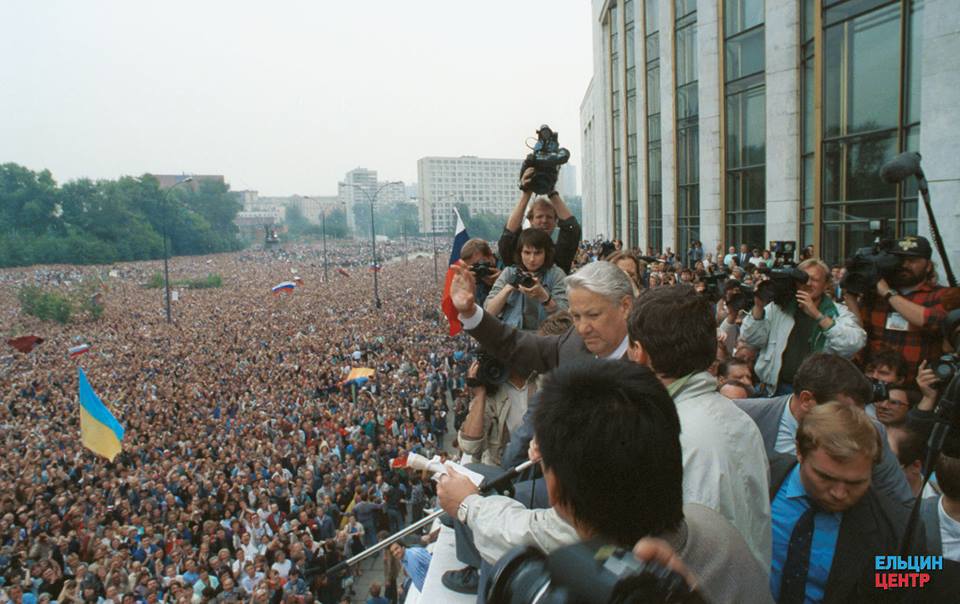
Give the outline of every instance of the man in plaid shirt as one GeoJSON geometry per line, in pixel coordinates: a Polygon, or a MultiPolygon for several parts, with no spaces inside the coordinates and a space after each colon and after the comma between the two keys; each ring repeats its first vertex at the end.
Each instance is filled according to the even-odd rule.
{"type": "Polygon", "coordinates": [[[929,364],[941,356],[943,335],[942,330],[947,314],[942,303],[945,288],[935,284],[931,245],[925,237],[907,236],[897,240],[882,243],[885,252],[901,257],[900,263],[894,274],[889,275],[889,280],[881,278],[876,286],[877,295],[860,307],[855,297],[851,293],[844,294],[848,307],[861,317],[868,340],[868,348],[871,352],[886,348],[892,348],[900,353],[907,365],[907,384],[916,378],[918,367],[924,359],[929,364]]]}

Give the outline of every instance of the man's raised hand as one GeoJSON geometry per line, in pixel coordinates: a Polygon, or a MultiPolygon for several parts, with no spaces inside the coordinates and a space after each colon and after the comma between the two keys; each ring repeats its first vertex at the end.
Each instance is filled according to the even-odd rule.
{"type": "Polygon", "coordinates": [[[465,318],[472,317],[476,311],[475,295],[476,289],[475,275],[463,261],[459,260],[450,267],[454,272],[454,276],[451,284],[450,295],[454,306],[459,313],[465,318]]]}

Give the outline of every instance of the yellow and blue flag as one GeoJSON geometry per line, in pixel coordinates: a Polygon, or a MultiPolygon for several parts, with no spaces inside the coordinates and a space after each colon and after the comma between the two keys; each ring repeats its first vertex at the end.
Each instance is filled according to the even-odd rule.
{"type": "Polygon", "coordinates": [[[82,444],[91,451],[106,458],[112,462],[121,451],[121,442],[125,431],[119,422],[94,392],[82,368],[78,368],[79,377],[80,422],[82,444]]]}

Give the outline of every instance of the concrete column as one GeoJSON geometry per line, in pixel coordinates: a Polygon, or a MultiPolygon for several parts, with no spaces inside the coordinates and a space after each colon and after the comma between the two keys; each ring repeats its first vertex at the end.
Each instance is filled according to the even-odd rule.
{"type": "Polygon", "coordinates": [[[675,30],[673,0],[660,0],[660,42],[661,48],[660,57],[661,97],[662,203],[663,247],[669,247],[676,252],[676,224],[677,216],[676,197],[677,193],[676,160],[675,53],[675,30]]]}
{"type": "Polygon", "coordinates": [[[720,112],[721,96],[719,40],[718,3],[714,0],[699,0],[697,18],[698,70],[699,130],[699,175],[700,235],[705,253],[714,250],[722,240],[721,225],[721,173],[723,169],[721,163],[720,112]]]}
{"type": "MultiPolygon", "coordinates": [[[[921,80],[922,100],[919,150],[923,157],[922,165],[928,180],[933,211],[943,238],[949,259],[955,274],[960,273],[960,206],[957,202],[960,197],[960,143],[957,126],[960,109],[960,63],[956,59],[960,50],[960,17],[955,0],[926,0],[923,5],[923,20],[921,80]]],[[[918,212],[918,233],[929,238],[929,221],[921,202],[918,212]]],[[[939,267],[943,264],[936,251],[933,258],[939,267]]],[[[941,268],[941,283],[946,284],[945,276],[941,268]]]]}
{"type": "Polygon", "coordinates": [[[766,240],[799,240],[800,182],[800,130],[799,47],[798,43],[800,22],[799,2],[765,2],[766,128],[766,240]]]}

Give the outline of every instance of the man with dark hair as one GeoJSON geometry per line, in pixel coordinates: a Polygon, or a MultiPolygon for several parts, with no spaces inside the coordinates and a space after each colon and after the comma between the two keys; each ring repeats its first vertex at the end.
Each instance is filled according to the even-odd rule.
{"type": "Polygon", "coordinates": [[[932,260],[932,247],[925,237],[911,235],[884,243],[885,252],[899,257],[899,265],[890,279],[879,279],[875,292],[869,292],[859,299],[849,292],[844,295],[846,303],[853,313],[859,314],[867,334],[867,345],[872,352],[891,347],[904,359],[907,369],[906,380],[914,380],[921,361],[934,362],[940,355],[942,344],[942,332],[947,316],[943,303],[943,294],[948,290],[936,284],[936,274],[932,260]]]}
{"type": "MultiPolygon", "coordinates": [[[[735,401],[755,422],[760,431],[768,458],[773,458],[776,453],[795,454],[797,427],[804,416],[818,404],[834,401],[864,409],[872,398],[872,389],[867,379],[852,362],[836,355],[825,353],[816,353],[809,356],[799,367],[794,378],[795,391],[791,394],[765,399],[745,399],[735,401]]],[[[912,502],[912,495],[895,458],[886,443],[885,431],[879,422],[874,421],[878,433],[883,437],[884,447],[882,459],[874,468],[873,484],[893,500],[909,506],[912,502]]]]}
{"type": "Polygon", "coordinates": [[[712,602],[767,602],[765,569],[755,559],[742,536],[723,517],[705,506],[684,502],[684,465],[680,439],[682,420],[661,381],[649,369],[627,362],[585,360],[559,368],[546,376],[541,393],[542,403],[534,413],[535,453],[540,458],[552,507],[548,510],[525,510],[519,502],[503,496],[480,497],[475,488],[455,474],[440,479],[439,502],[448,513],[457,514],[462,508],[465,523],[473,529],[477,546],[489,564],[517,545],[534,545],[548,552],[581,539],[628,548],[642,538],[655,535],[673,545],[682,560],[699,577],[701,590],[712,602]]]}
{"type": "MultiPolygon", "coordinates": [[[[556,265],[566,273],[570,271],[579,246],[582,232],[578,221],[570,211],[557,191],[550,192],[547,196],[537,198],[527,210],[532,196],[532,191],[523,190],[518,201],[509,218],[498,242],[498,250],[505,266],[517,263],[517,238],[520,233],[525,212],[531,226],[551,236],[555,228],[560,227],[557,239],[556,265]]],[[[534,168],[529,168],[522,174],[521,185],[525,189],[534,175],[534,168]]]]}
{"type": "Polygon", "coordinates": [[[651,368],[673,397],[681,423],[684,469],[684,501],[702,504],[720,513],[741,532],[756,558],[766,566],[770,558],[770,537],[769,504],[765,497],[768,487],[762,438],[756,426],[728,399],[718,393],[716,379],[706,371],[714,361],[716,324],[707,298],[694,294],[692,286],[681,284],[673,287],[645,291],[635,302],[628,321],[631,360],[651,368]]]}
{"type": "Polygon", "coordinates": [[[929,552],[934,555],[942,555],[945,559],[960,563],[960,437],[952,435],[935,465],[938,484],[942,492],[940,496],[925,499],[921,505],[921,516],[924,522],[929,552]]]}
{"type": "Polygon", "coordinates": [[[887,441],[891,450],[895,455],[914,496],[919,494],[923,479],[922,472],[922,467],[926,460],[928,434],[924,434],[916,425],[910,422],[905,422],[904,424],[887,427],[887,441]]]}
{"type": "Polygon", "coordinates": [[[721,386],[730,381],[734,381],[748,386],[749,390],[753,391],[754,378],[752,370],[748,363],[738,358],[730,358],[719,363],[717,371],[717,375],[718,385],[721,386]]]}
{"type": "Polygon", "coordinates": [[[894,350],[886,348],[871,354],[865,365],[865,373],[868,378],[889,384],[896,383],[904,383],[907,375],[907,367],[902,357],[894,350]]]}

